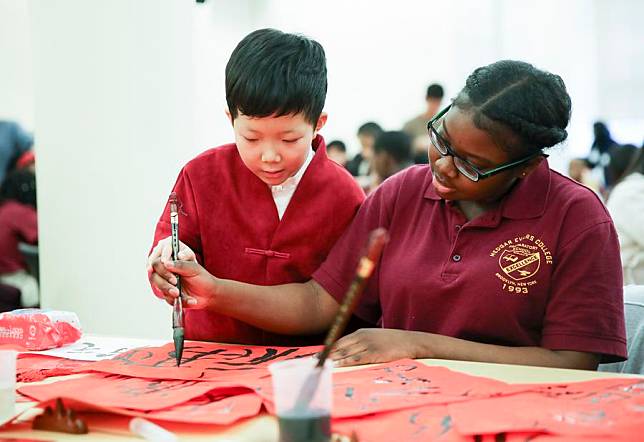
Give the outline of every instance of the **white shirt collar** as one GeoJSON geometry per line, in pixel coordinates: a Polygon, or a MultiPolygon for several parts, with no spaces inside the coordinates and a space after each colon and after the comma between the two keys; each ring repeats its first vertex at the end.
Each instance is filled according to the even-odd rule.
{"type": "Polygon", "coordinates": [[[314,152],[312,148],[310,148],[304,163],[303,164],[296,174],[288,178],[282,183],[274,186],[270,186],[273,193],[285,191],[288,189],[295,189],[312,160],[314,156],[314,152]]]}
{"type": "Polygon", "coordinates": [[[296,174],[289,178],[279,185],[271,186],[270,185],[272,194],[278,213],[279,219],[281,220],[300,181],[312,160],[314,156],[314,151],[310,147],[306,160],[296,174]]]}

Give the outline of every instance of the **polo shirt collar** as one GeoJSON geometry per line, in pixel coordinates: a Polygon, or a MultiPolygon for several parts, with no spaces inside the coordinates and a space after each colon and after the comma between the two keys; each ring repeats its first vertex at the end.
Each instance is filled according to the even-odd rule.
{"type": "MultiPolygon", "coordinates": [[[[505,198],[500,209],[503,217],[511,219],[528,219],[540,216],[545,212],[550,186],[550,177],[551,171],[545,158],[534,171],[525,178],[520,180],[505,198]]],[[[427,165],[427,176],[425,180],[425,189],[424,197],[433,200],[440,200],[442,199],[436,192],[435,188],[431,184],[432,177],[431,168],[427,165]]]]}
{"type": "Polygon", "coordinates": [[[424,186],[426,189],[424,195],[425,198],[433,200],[441,200],[442,198],[436,193],[436,189],[434,187],[431,183],[433,179],[431,168],[430,166],[421,166],[427,168],[427,174],[424,182],[424,186]]]}
{"type": "Polygon", "coordinates": [[[510,193],[504,200],[501,207],[503,217],[511,219],[528,219],[541,216],[545,211],[550,189],[550,177],[551,171],[545,158],[534,171],[525,178],[521,179],[510,193]]]}

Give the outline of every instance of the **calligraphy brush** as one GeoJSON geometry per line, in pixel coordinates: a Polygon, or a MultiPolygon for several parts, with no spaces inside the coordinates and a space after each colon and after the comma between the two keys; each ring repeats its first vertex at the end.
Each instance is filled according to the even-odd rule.
{"type": "Polygon", "coordinates": [[[318,361],[313,371],[305,381],[296,401],[295,409],[300,411],[306,408],[312,399],[318,386],[320,374],[327,358],[335,342],[341,335],[362,294],[380,256],[383,248],[388,238],[387,231],[383,228],[374,229],[370,234],[366,253],[359,261],[354,278],[336,315],[333,323],[326,336],[323,349],[318,357],[318,361]]]}
{"type": "MultiPolygon", "coordinates": [[[[177,287],[179,291],[179,296],[174,300],[172,316],[173,333],[173,337],[177,367],[180,367],[184,344],[184,319],[182,301],[181,284],[180,277],[176,275],[177,281],[177,287]]],[[[179,244],[178,233],[179,228],[178,215],[178,199],[176,193],[172,192],[169,198],[170,207],[171,229],[172,255],[173,262],[178,259],[179,244]]]]}

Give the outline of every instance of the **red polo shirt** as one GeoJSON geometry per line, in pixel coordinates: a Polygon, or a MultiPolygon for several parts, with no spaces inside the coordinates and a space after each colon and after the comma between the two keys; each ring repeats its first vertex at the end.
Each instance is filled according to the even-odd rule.
{"type": "Polygon", "coordinates": [[[441,199],[431,185],[432,175],[429,166],[415,166],[390,178],[368,197],[355,218],[313,278],[338,300],[342,299],[354,274],[359,255],[371,230],[379,226],[388,228],[391,239],[355,313],[362,318],[388,328],[424,331],[478,342],[509,346],[538,346],[555,350],[569,350],[602,354],[604,361],[622,360],[626,355],[621,268],[617,236],[611,220],[603,205],[590,190],[549,169],[544,160],[535,171],[516,185],[497,208],[469,221],[452,202],[441,199]]]}

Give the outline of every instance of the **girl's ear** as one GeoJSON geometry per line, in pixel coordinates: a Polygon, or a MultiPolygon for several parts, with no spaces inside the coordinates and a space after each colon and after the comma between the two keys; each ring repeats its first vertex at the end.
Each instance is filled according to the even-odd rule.
{"type": "Polygon", "coordinates": [[[538,156],[528,162],[524,167],[519,169],[519,178],[524,178],[526,177],[536,169],[544,159],[546,158],[542,156],[538,156]]]}

